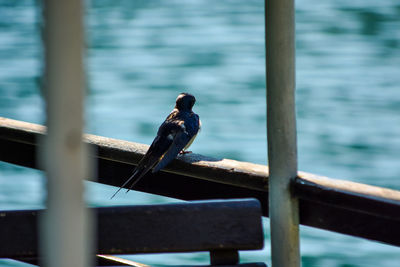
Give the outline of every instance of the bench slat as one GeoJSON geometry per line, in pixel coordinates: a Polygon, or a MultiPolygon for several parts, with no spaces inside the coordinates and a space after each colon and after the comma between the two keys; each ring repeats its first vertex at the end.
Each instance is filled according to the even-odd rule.
{"type": "MultiPolygon", "coordinates": [[[[99,208],[94,209],[98,219],[97,227],[98,231],[97,238],[97,254],[125,254],[163,252],[209,251],[222,250],[246,250],[261,249],[263,245],[263,235],[261,219],[261,208],[259,202],[253,199],[245,200],[219,201],[202,201],[186,203],[155,205],[126,206],[99,208]]],[[[42,211],[2,211],[0,215],[0,243],[9,245],[0,247],[0,257],[5,258],[34,257],[38,255],[38,243],[37,224],[38,214],[42,211]]]]}

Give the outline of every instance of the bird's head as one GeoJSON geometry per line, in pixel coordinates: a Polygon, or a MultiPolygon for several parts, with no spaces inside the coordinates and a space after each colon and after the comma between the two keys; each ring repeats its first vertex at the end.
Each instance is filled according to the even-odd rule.
{"type": "Polygon", "coordinates": [[[196,100],[194,96],[190,94],[186,93],[182,93],[177,97],[176,101],[176,105],[175,108],[176,108],[180,111],[191,111],[191,110],[194,105],[196,100]]]}

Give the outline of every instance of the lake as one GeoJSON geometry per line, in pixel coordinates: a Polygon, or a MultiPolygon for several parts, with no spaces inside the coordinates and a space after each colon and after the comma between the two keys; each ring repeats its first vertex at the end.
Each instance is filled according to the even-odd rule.
{"type": "MultiPolygon", "coordinates": [[[[190,149],[196,153],[262,164],[267,163],[266,124],[264,21],[264,2],[259,0],[237,1],[190,0],[185,1],[135,0],[87,0],[86,21],[87,87],[86,112],[87,132],[99,135],[147,144],[151,143],[159,126],[173,107],[176,96],[182,92],[191,92],[198,100],[193,110],[201,116],[202,130],[190,149]]],[[[297,121],[300,170],[337,178],[400,190],[400,2],[395,0],[333,1],[298,0],[296,4],[297,88],[297,121]]],[[[0,0],[0,116],[42,124],[44,120],[44,104],[40,93],[42,47],[40,33],[41,26],[40,9],[33,0],[0,0]]],[[[330,266],[351,267],[400,266],[400,248],[307,227],[301,227],[301,254],[304,267],[330,266]]],[[[0,162],[0,209],[29,209],[42,208],[44,204],[44,178],[41,172],[0,162]]],[[[87,182],[87,201],[90,206],[166,203],[177,200],[136,192],[121,194],[110,200],[116,188],[87,182]]],[[[208,253],[146,256],[139,255],[126,258],[151,264],[208,264],[208,253]]],[[[265,249],[260,252],[247,252],[242,254],[243,261],[266,261],[270,265],[269,222],[265,218],[265,249]]],[[[0,266],[26,266],[21,263],[0,259],[0,266]]]]}

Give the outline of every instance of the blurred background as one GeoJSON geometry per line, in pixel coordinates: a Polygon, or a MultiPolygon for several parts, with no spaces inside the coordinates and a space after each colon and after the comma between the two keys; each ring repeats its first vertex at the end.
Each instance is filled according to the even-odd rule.
{"type": "MultiPolygon", "coordinates": [[[[190,150],[208,156],[228,158],[262,164],[267,163],[265,87],[264,6],[263,0],[230,1],[193,0],[92,0],[86,2],[88,92],[86,110],[87,132],[136,142],[150,144],[159,126],[173,107],[176,96],[181,92],[191,92],[198,100],[193,110],[202,118],[203,128],[190,150]]],[[[297,111],[299,158],[299,169],[317,174],[400,190],[400,2],[396,0],[340,0],[322,1],[298,0],[296,4],[297,50],[297,111]]],[[[40,78],[42,69],[41,12],[37,0],[0,0],[0,116],[36,123],[44,124],[44,105],[40,93],[40,78]]],[[[329,266],[351,267],[366,266],[381,267],[400,266],[400,248],[301,226],[301,254],[304,267],[329,266]]],[[[43,207],[45,195],[43,173],[0,162],[0,209],[30,209],[43,207]]],[[[109,200],[116,188],[87,182],[87,199],[90,206],[163,203],[177,201],[134,191],[109,200]]],[[[208,253],[147,256],[138,255],[127,258],[152,264],[208,264],[208,253]]],[[[264,220],[266,244],[263,252],[242,253],[241,257],[246,261],[270,261],[268,219],[264,220]]],[[[0,260],[0,266],[26,266],[10,260],[0,260]]]]}

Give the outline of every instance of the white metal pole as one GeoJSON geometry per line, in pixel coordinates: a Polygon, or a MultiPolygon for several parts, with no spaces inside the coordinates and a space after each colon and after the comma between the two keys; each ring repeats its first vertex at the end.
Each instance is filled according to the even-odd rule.
{"type": "Polygon", "coordinates": [[[47,135],[41,156],[47,175],[47,209],[42,219],[41,226],[41,251],[44,266],[75,267],[89,266],[91,231],[88,231],[88,212],[85,207],[83,178],[87,178],[88,170],[88,159],[87,150],[82,141],[84,118],[83,120],[84,86],[83,49],[84,40],[83,21],[83,3],[79,0],[58,1],[52,0],[43,0],[44,30],[43,34],[45,51],[45,67],[44,92],[47,104],[47,135]]]}
{"type": "Polygon", "coordinates": [[[266,13],[266,58],[267,80],[267,123],[269,170],[269,211],[271,231],[271,244],[272,266],[277,267],[300,267],[298,201],[291,193],[291,181],[297,176],[297,155],[296,132],[295,101],[295,29],[294,0],[265,0],[266,13]]]}

